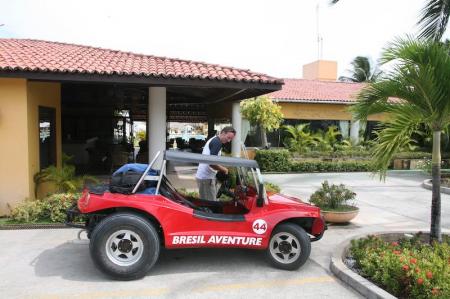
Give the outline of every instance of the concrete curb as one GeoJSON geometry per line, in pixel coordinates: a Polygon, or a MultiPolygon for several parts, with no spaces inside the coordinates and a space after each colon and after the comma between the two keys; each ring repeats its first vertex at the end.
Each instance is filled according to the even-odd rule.
{"type": "MultiPolygon", "coordinates": [[[[331,257],[330,265],[330,269],[334,275],[335,275],[341,280],[353,288],[367,298],[374,299],[391,299],[398,298],[377,286],[368,280],[362,277],[353,271],[344,264],[343,259],[345,258],[350,246],[350,241],[356,239],[364,238],[370,235],[375,235],[379,236],[388,235],[383,239],[393,241],[398,240],[398,238],[407,234],[414,234],[420,232],[417,230],[406,230],[402,231],[389,231],[366,233],[354,236],[340,243],[331,257]]],[[[442,229],[442,234],[450,235],[450,230],[442,229]]]]}
{"type": "MultiPolygon", "coordinates": [[[[431,179],[427,179],[422,182],[422,187],[429,190],[432,190],[432,186],[431,179]]],[[[450,194],[450,188],[446,187],[440,187],[441,193],[450,194]]]]}
{"type": "Polygon", "coordinates": [[[397,298],[356,273],[346,266],[343,261],[348,250],[350,246],[350,241],[353,239],[357,239],[365,237],[373,234],[363,234],[346,240],[340,244],[339,244],[334,253],[331,257],[330,265],[330,269],[332,273],[345,283],[352,287],[366,298],[375,299],[393,299],[397,298]]]}
{"type": "Polygon", "coordinates": [[[28,223],[24,224],[10,224],[0,225],[0,230],[15,230],[34,229],[68,229],[73,228],[61,223],[55,223],[41,224],[31,223],[28,223]]]}

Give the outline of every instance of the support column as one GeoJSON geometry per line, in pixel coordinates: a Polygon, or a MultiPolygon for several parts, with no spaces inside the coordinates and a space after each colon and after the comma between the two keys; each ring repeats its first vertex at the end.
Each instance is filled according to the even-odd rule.
{"type": "Polygon", "coordinates": [[[149,164],[159,150],[161,153],[158,159],[154,164],[153,168],[158,169],[160,168],[164,151],[166,147],[166,87],[149,87],[148,112],[148,117],[147,121],[148,125],[148,142],[149,164]]]}
{"type": "Polygon", "coordinates": [[[242,119],[240,111],[240,103],[238,100],[237,102],[233,102],[232,107],[232,125],[236,131],[236,134],[232,142],[232,156],[236,157],[240,157],[241,152],[242,124],[242,119]]]}
{"type": "Polygon", "coordinates": [[[213,117],[208,116],[208,136],[206,137],[211,137],[213,135],[215,120],[213,117]]]}
{"type": "Polygon", "coordinates": [[[350,137],[353,144],[358,144],[359,142],[359,137],[360,123],[359,119],[358,121],[353,121],[352,119],[351,123],[350,132],[350,137]]]}

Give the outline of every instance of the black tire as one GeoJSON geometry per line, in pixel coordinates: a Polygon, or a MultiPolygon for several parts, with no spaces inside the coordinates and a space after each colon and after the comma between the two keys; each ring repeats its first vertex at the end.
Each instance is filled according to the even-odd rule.
{"type": "Polygon", "coordinates": [[[266,251],[266,256],[270,263],[277,268],[285,270],[296,270],[303,265],[310,256],[311,248],[311,243],[308,234],[298,225],[291,223],[284,223],[275,227],[270,238],[268,247],[266,251]]]}
{"type": "Polygon", "coordinates": [[[132,280],[144,277],[157,261],[160,251],[160,242],[158,234],[153,225],[145,219],[137,215],[129,213],[118,213],[107,217],[100,222],[93,230],[90,242],[90,251],[91,257],[96,266],[104,273],[113,278],[119,280],[132,280]]]}

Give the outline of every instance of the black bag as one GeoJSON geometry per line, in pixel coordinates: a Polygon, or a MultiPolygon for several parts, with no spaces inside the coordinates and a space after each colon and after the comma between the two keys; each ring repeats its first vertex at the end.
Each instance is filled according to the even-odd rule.
{"type": "MultiPolygon", "coordinates": [[[[136,185],[143,173],[136,172],[131,170],[130,171],[122,172],[114,174],[111,178],[110,182],[109,189],[111,193],[130,194],[132,193],[133,189],[136,185]]],[[[145,182],[143,181],[140,185],[137,191],[141,191],[145,189],[145,182]]]]}

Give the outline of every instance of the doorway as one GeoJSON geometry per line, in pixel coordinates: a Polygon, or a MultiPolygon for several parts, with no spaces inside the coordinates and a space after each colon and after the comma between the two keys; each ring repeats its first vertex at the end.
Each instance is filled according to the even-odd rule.
{"type": "Polygon", "coordinates": [[[39,148],[40,166],[40,170],[48,167],[52,165],[56,166],[56,137],[55,120],[56,110],[55,108],[45,107],[39,106],[39,148]]]}

